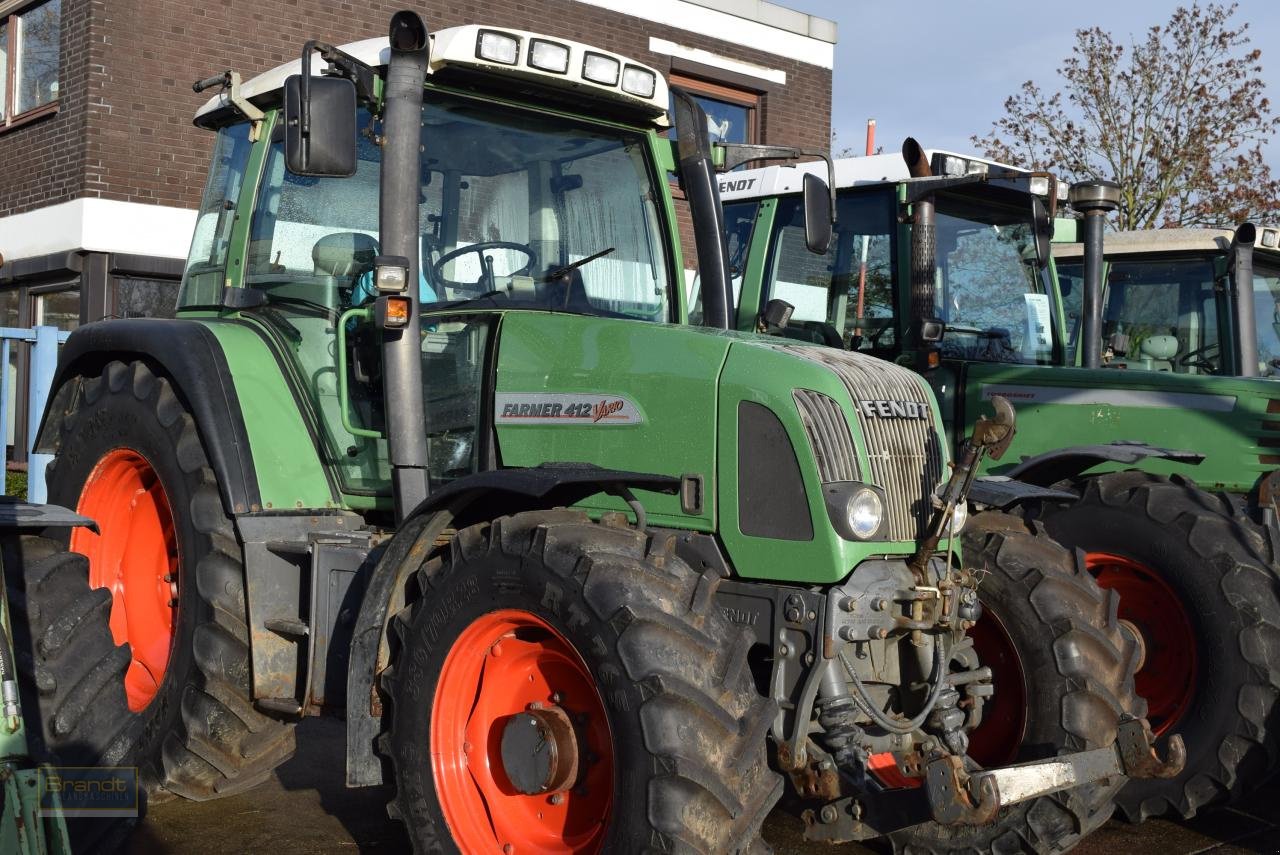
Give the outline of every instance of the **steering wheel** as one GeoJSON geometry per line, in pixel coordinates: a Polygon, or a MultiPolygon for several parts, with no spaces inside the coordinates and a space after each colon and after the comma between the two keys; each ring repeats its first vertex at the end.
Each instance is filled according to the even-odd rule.
{"type": "Polygon", "coordinates": [[[537,257],[535,251],[525,244],[503,241],[483,241],[452,250],[441,255],[432,265],[432,282],[453,287],[475,285],[486,291],[492,290],[496,288],[492,267],[485,253],[490,250],[513,250],[525,254],[528,259],[527,263],[509,275],[526,274],[537,265],[537,257]],[[444,277],[443,270],[447,263],[468,253],[475,253],[480,256],[481,272],[480,279],[474,283],[459,283],[444,277]]]}
{"type": "Polygon", "coordinates": [[[1219,351],[1219,342],[1213,342],[1176,357],[1176,364],[1182,367],[1192,367],[1201,369],[1212,374],[1218,370],[1218,366],[1209,360],[1210,355],[1216,355],[1219,351]]]}

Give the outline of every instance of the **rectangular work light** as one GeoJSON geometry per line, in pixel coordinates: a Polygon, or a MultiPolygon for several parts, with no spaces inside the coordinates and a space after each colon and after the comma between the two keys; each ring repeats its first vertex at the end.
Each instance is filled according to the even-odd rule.
{"type": "Polygon", "coordinates": [[[520,42],[519,38],[510,34],[489,30],[481,30],[477,40],[476,53],[477,57],[490,62],[507,65],[516,65],[518,61],[520,42]]]}
{"type": "Polygon", "coordinates": [[[624,92],[644,98],[650,98],[654,95],[656,84],[656,75],[650,70],[627,64],[625,68],[622,79],[622,88],[624,92]]]}
{"type": "Polygon", "coordinates": [[[615,58],[588,51],[584,56],[583,69],[582,73],[584,78],[595,83],[607,86],[616,86],[619,80],[620,62],[615,58]]]}
{"type": "Polygon", "coordinates": [[[550,73],[564,74],[568,72],[570,53],[569,46],[541,39],[531,39],[528,62],[530,66],[550,73]]]}

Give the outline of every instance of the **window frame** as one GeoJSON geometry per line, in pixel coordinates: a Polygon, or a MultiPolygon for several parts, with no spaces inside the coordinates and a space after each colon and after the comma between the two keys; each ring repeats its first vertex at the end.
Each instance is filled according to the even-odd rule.
{"type": "Polygon", "coordinates": [[[48,102],[22,112],[16,112],[18,56],[23,46],[18,21],[25,14],[54,0],[23,0],[7,3],[0,0],[0,25],[5,28],[8,38],[4,65],[0,69],[0,86],[3,90],[3,108],[0,112],[0,134],[57,112],[62,94],[61,80],[63,67],[61,46],[62,36],[62,7],[59,7],[59,24],[58,71],[59,87],[57,96],[48,102]]]}
{"type": "MultiPolygon", "coordinates": [[[[757,144],[761,142],[761,109],[764,93],[743,87],[674,69],[668,73],[668,84],[673,89],[679,88],[696,95],[743,107],[747,109],[747,144],[757,144]]],[[[669,173],[669,183],[673,198],[683,200],[686,196],[675,173],[669,173]]],[[[667,138],[674,139],[674,125],[667,138]]]]}

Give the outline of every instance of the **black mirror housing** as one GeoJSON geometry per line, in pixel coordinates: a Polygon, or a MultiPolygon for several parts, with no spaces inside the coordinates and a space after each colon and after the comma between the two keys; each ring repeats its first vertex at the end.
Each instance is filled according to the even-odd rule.
{"type": "Polygon", "coordinates": [[[349,177],[355,174],[357,162],[356,124],[357,108],[356,85],[352,80],[340,77],[313,77],[309,82],[307,104],[303,109],[302,75],[292,75],[285,81],[285,143],[286,165],[289,171],[297,175],[319,177],[349,177]],[[304,114],[308,127],[303,128],[304,114]]]}
{"type": "Polygon", "coordinates": [[[943,339],[945,332],[945,324],[941,319],[933,318],[923,318],[919,320],[918,337],[921,342],[925,344],[935,344],[939,342],[943,339]]]}
{"type": "Polygon", "coordinates": [[[828,251],[832,237],[833,219],[830,192],[825,180],[812,173],[805,173],[803,180],[803,201],[805,221],[805,237],[807,249],[816,254],[824,254],[828,251]]]}

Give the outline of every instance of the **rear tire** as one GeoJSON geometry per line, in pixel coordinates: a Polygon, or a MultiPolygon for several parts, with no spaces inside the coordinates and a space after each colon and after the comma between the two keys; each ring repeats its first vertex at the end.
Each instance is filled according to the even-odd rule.
{"type": "MultiPolygon", "coordinates": [[[[1170,780],[1132,780],[1116,798],[1121,814],[1134,823],[1170,812],[1189,818],[1205,805],[1232,800],[1246,793],[1274,768],[1280,739],[1274,726],[1280,695],[1280,596],[1275,570],[1276,557],[1266,533],[1242,515],[1228,498],[1209,495],[1187,479],[1130,471],[1083,478],[1069,485],[1082,497],[1071,504],[1045,504],[1038,514],[1049,533],[1063,544],[1086,552],[1119,557],[1150,570],[1174,598],[1189,624],[1189,650],[1147,650],[1145,670],[1164,659],[1192,657],[1197,663],[1176,717],[1166,722],[1165,732],[1182,734],[1188,754],[1184,772],[1170,780]]],[[[1120,617],[1134,613],[1121,598],[1120,617]]]]}
{"type": "MultiPolygon", "coordinates": [[[[88,561],[84,556],[67,551],[52,539],[28,536],[7,536],[0,539],[14,643],[19,690],[30,753],[38,761],[69,766],[127,766],[132,737],[122,678],[131,658],[128,648],[114,645],[108,623],[111,595],[88,585],[88,561]]],[[[129,817],[107,818],[67,817],[66,822],[74,853],[110,853],[121,845],[137,821],[129,817]]]]}
{"type": "MultiPolygon", "coordinates": [[[[263,714],[252,706],[249,640],[242,551],[191,414],[168,381],[140,362],[109,362],[100,376],[83,379],[63,420],[58,450],[47,475],[51,502],[79,509],[84,488],[101,460],[124,449],[148,463],[167,498],[177,551],[177,605],[168,660],[157,690],[144,709],[130,713],[134,742],[131,753],[147,785],[190,799],[203,800],[233,794],[257,785],[294,752],[293,725],[263,714]]],[[[120,536],[103,527],[103,537],[120,536]]]]}
{"type": "MultiPolygon", "coordinates": [[[[433,766],[432,739],[452,733],[440,692],[458,648],[474,656],[473,631],[495,615],[526,615],[526,623],[542,623],[568,643],[595,687],[611,741],[612,776],[611,790],[601,830],[572,844],[573,851],[723,853],[768,851],[759,835],[761,824],[782,791],[782,780],[767,767],[766,736],[777,705],[757,694],[747,664],[748,641],[723,616],[713,600],[720,578],[711,571],[699,575],[675,555],[673,537],[594,523],[574,510],[524,513],[460,530],[445,555],[430,559],[417,573],[407,607],[393,619],[392,665],[381,677],[390,701],[389,729],[378,745],[392,765],[396,790],[391,812],[404,820],[416,852],[473,851],[478,832],[455,829],[447,818],[470,796],[433,766]]],[[[513,842],[515,851],[539,851],[533,828],[516,840],[485,840],[485,852],[513,842]]],[[[494,816],[512,816],[543,795],[508,796],[494,816]]],[[[581,717],[578,727],[589,733],[601,723],[582,713],[581,696],[571,710],[567,692],[566,710],[581,717]]],[[[500,643],[509,651],[518,634],[478,645],[487,663],[500,643]]],[[[481,682],[475,708],[487,707],[494,687],[481,682]]],[[[482,732],[489,732],[508,716],[485,717],[482,732]]],[[[518,698],[501,709],[512,715],[522,708],[518,698]]],[[[565,798],[584,797],[576,788],[565,798]]]]}
{"type": "MultiPolygon", "coordinates": [[[[1139,658],[1136,643],[1122,631],[1117,619],[1118,596],[1099,587],[1073,553],[1044,536],[1037,536],[1016,517],[992,511],[976,515],[963,534],[966,564],[987,570],[977,590],[984,609],[974,636],[980,662],[994,669],[996,695],[985,704],[983,723],[973,734],[971,757],[992,767],[1113,745],[1121,717],[1143,715],[1146,707],[1134,692],[1133,675],[1139,658]]],[[[1059,853],[1069,850],[1112,816],[1114,796],[1124,784],[1124,778],[1106,779],[1002,809],[993,825],[968,827],[927,824],[891,836],[896,850],[905,853],[1059,853]]]]}

